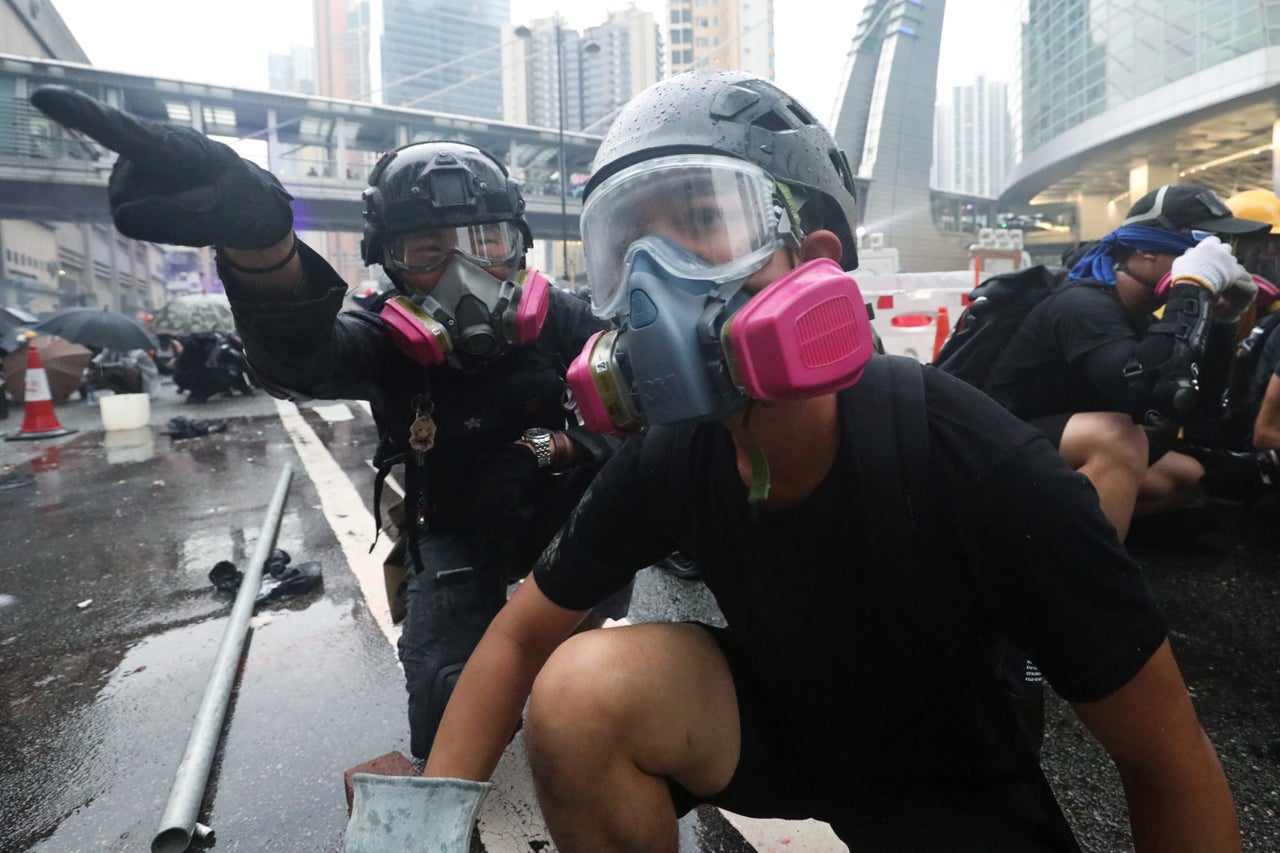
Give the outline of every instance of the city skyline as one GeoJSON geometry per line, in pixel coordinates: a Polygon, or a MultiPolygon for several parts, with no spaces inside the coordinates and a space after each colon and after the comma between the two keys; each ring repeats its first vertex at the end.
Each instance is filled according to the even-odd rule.
{"type": "MultiPolygon", "coordinates": [[[[310,0],[275,0],[267,4],[238,0],[222,0],[219,15],[203,17],[197,31],[190,26],[190,5],[170,0],[52,0],[55,7],[94,65],[105,69],[253,89],[267,89],[267,55],[290,52],[291,44],[311,45],[314,40],[310,0]]],[[[861,3],[833,4],[794,1],[774,4],[776,82],[828,124],[832,123],[836,95],[844,70],[846,56],[861,10],[861,3]]],[[[1012,53],[1010,46],[1001,47],[1003,26],[991,23],[990,9],[975,0],[950,0],[944,26],[938,77],[939,97],[951,86],[970,84],[979,73],[994,81],[1007,78],[1003,64],[1012,53]]],[[[560,12],[569,26],[579,30],[602,23],[608,10],[627,8],[627,0],[611,4],[585,0],[511,0],[511,22],[522,23],[560,12]]],[[[653,13],[665,33],[665,0],[636,0],[636,8],[653,13]]]]}

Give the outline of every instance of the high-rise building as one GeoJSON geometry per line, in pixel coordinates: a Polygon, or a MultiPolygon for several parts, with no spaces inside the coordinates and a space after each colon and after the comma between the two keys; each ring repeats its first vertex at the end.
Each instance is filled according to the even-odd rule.
{"type": "Polygon", "coordinates": [[[481,118],[498,119],[502,117],[502,61],[501,40],[511,12],[508,0],[382,0],[381,60],[383,103],[481,118]]]}
{"type": "Polygon", "coordinates": [[[987,80],[980,76],[973,84],[950,88],[948,99],[939,103],[935,112],[935,150],[933,188],[957,193],[994,198],[999,195],[1012,163],[1011,128],[1006,103],[1007,84],[987,80]]]}
{"type": "Polygon", "coordinates": [[[658,24],[652,14],[639,10],[633,4],[627,9],[608,12],[605,22],[587,29],[584,36],[586,42],[597,46],[599,50],[583,64],[582,130],[595,133],[605,132],[613,118],[626,102],[663,76],[663,49],[658,24]]]}
{"type": "Polygon", "coordinates": [[[1126,208],[1150,189],[1165,183],[1192,182],[1210,186],[1225,198],[1243,188],[1280,186],[1280,151],[1275,144],[1277,73],[1280,65],[1280,0],[1179,0],[1157,4],[1127,0],[1017,0],[1011,19],[1018,22],[1014,84],[1010,90],[1016,161],[1004,191],[1010,203],[1067,204],[1076,207],[1078,227],[1069,239],[1095,239],[1120,224],[1126,208]]]}
{"type": "Polygon", "coordinates": [[[584,66],[595,59],[587,53],[598,53],[598,45],[587,41],[557,14],[508,29],[504,34],[502,104],[504,121],[560,129],[562,118],[564,130],[578,131],[586,124],[583,108],[584,66]],[[561,63],[563,63],[563,90],[561,86],[561,63]]]}
{"type": "MultiPolygon", "coordinates": [[[[381,102],[381,86],[377,83],[378,55],[377,13],[381,10],[382,0],[314,0],[316,94],[326,97],[381,102]]],[[[328,233],[312,232],[304,235],[305,239],[326,257],[346,282],[353,287],[365,287],[377,268],[366,268],[361,257],[359,235],[354,233],[328,233]]],[[[367,176],[374,159],[367,153],[347,150],[342,164],[337,162],[339,151],[335,149],[302,150],[293,160],[298,173],[295,177],[328,179],[343,176],[367,176]]]]}
{"type": "Polygon", "coordinates": [[[313,49],[307,45],[291,45],[291,51],[287,54],[269,54],[268,59],[268,87],[273,90],[295,92],[303,94],[316,94],[315,73],[315,55],[313,49]]]}
{"type": "Polygon", "coordinates": [[[559,61],[564,63],[564,129],[600,133],[625,102],[661,77],[662,51],[658,25],[653,15],[633,7],[607,13],[605,21],[580,33],[567,27],[561,17],[539,19],[511,29],[506,37],[503,56],[503,117],[505,121],[559,129],[560,124],[559,61]]]}
{"type": "Polygon", "coordinates": [[[376,56],[374,27],[372,19],[373,5],[369,0],[314,0],[316,76],[316,93],[324,96],[352,100],[380,100],[379,86],[374,83],[373,60],[376,56]]]}
{"type": "Polygon", "coordinates": [[[667,0],[667,55],[669,72],[673,74],[693,68],[744,70],[772,80],[774,76],[773,23],[773,0],[667,0]]]}
{"type": "MultiPolygon", "coordinates": [[[[35,313],[76,306],[107,308],[133,316],[156,309],[167,300],[165,285],[172,277],[166,261],[171,249],[122,237],[109,223],[63,222],[24,218],[0,220],[0,307],[12,307],[35,313]]],[[[0,53],[89,64],[88,57],[52,3],[46,2],[0,4],[0,53]]],[[[81,145],[74,154],[55,148],[52,120],[34,114],[34,109],[19,104],[11,84],[5,94],[9,118],[0,129],[0,151],[9,156],[21,155],[38,159],[62,156],[83,157],[81,145]]],[[[213,285],[211,249],[183,250],[203,257],[204,282],[213,285]]]]}

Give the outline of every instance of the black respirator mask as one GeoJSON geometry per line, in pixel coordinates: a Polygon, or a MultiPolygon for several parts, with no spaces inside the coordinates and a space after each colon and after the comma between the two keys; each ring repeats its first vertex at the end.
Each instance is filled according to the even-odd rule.
{"type": "Polygon", "coordinates": [[[397,348],[417,364],[432,365],[447,362],[459,366],[490,360],[503,352],[508,346],[522,345],[536,339],[545,320],[549,299],[549,282],[539,271],[527,269],[519,271],[512,279],[501,281],[468,259],[456,255],[448,263],[444,273],[430,294],[401,295],[388,300],[380,313],[397,348]]]}

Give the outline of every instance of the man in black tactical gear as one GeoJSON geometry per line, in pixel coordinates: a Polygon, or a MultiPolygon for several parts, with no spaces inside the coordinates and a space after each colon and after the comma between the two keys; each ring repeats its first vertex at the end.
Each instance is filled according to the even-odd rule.
{"type": "Polygon", "coordinates": [[[1198,186],[1163,186],[1133,203],[1125,222],[1077,259],[1064,282],[1031,310],[988,373],[988,391],[995,400],[1045,433],[1071,467],[1085,474],[1097,489],[1103,511],[1124,540],[1135,515],[1152,515],[1184,508],[1199,498],[1204,469],[1196,459],[1169,449],[1179,424],[1202,415],[1216,403],[1212,380],[1224,383],[1235,323],[1252,302],[1257,287],[1220,238],[1260,232],[1267,224],[1235,217],[1212,191],[1198,186]],[[1162,308],[1159,321],[1151,315],[1162,308]]]}
{"type": "MultiPolygon", "coordinates": [[[[32,103],[59,122],[120,153],[108,184],[112,216],[122,235],[153,242],[216,247],[218,264],[252,368],[265,388],[283,399],[360,399],[369,400],[381,440],[375,458],[380,483],[393,464],[404,463],[407,583],[390,595],[404,594],[404,629],[398,644],[408,692],[412,752],[425,759],[457,675],[514,582],[522,578],[617,443],[582,428],[566,405],[565,369],[590,335],[605,328],[582,301],[553,287],[523,260],[532,242],[521,191],[500,162],[474,146],[451,142],[414,143],[381,156],[364,193],[363,255],[366,265],[381,264],[396,287],[370,311],[340,312],[347,284],[294,233],[290,196],[273,175],[190,128],[143,122],[65,87],[45,87],[32,94],[32,103]]],[[[599,618],[625,616],[630,590],[624,590],[599,610],[599,618]]]]}

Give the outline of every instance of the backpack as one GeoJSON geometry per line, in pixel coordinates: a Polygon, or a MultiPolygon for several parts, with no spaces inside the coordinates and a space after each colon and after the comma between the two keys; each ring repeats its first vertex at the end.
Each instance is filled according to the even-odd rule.
{"type": "MultiPolygon", "coordinates": [[[[875,498],[861,502],[873,534],[871,547],[886,572],[882,585],[909,604],[907,617],[915,629],[954,663],[955,688],[972,690],[1008,747],[1045,814],[1056,848],[1067,852],[1081,850],[1041,768],[1038,753],[1043,734],[1043,681],[1027,659],[1010,653],[997,658],[957,603],[966,599],[951,574],[933,569],[947,563],[930,536],[924,501],[928,482],[930,442],[922,365],[907,356],[876,355],[868,363],[858,383],[860,395],[843,394],[840,401],[844,433],[866,488],[875,498]],[[898,459],[898,469],[878,463],[891,455],[898,459]],[[1011,685],[1026,680],[1020,689],[1011,685]]],[[[641,451],[641,476],[655,478],[643,491],[647,494],[664,494],[671,517],[690,517],[682,503],[690,494],[690,472],[683,466],[664,465],[661,457],[664,450],[686,446],[695,423],[651,427],[641,451]]],[[[966,541],[962,546],[969,552],[974,544],[966,541]]],[[[1003,644],[997,653],[1013,652],[1003,644]]]]}
{"type": "Polygon", "coordinates": [[[1065,276],[1067,271],[1061,268],[1036,265],[993,276],[985,280],[968,295],[970,303],[961,314],[933,361],[933,365],[984,391],[988,390],[987,381],[990,370],[1027,315],[1065,276]]]}
{"type": "Polygon", "coordinates": [[[1267,383],[1275,368],[1275,364],[1262,365],[1261,358],[1268,339],[1280,323],[1280,311],[1259,318],[1250,332],[1237,346],[1229,371],[1226,405],[1228,416],[1248,419],[1250,428],[1260,405],[1267,383]]]}

